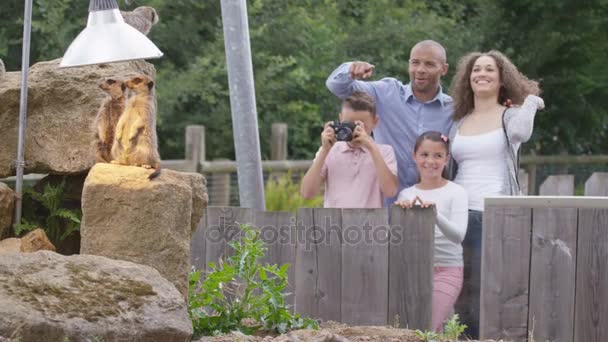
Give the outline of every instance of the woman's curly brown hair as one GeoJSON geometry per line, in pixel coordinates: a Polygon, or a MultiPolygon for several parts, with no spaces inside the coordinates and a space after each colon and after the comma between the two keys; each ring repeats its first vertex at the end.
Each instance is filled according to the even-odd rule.
{"type": "Polygon", "coordinates": [[[482,56],[491,56],[495,61],[499,71],[500,79],[503,85],[501,86],[497,102],[503,104],[510,103],[514,105],[521,105],[525,99],[527,95],[539,95],[540,93],[538,82],[529,79],[519,71],[515,65],[502,53],[496,50],[491,50],[485,53],[477,52],[471,53],[461,58],[459,62],[456,74],[453,79],[450,88],[450,94],[454,100],[454,105],[453,120],[460,120],[472,111],[474,107],[474,95],[470,83],[470,76],[476,60],[482,56]]]}

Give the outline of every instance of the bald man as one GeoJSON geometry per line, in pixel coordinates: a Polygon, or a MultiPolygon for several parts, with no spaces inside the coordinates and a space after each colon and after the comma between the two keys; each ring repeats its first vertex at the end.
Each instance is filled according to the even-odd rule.
{"type": "MultiPolygon", "coordinates": [[[[395,151],[398,167],[399,191],[416,183],[418,178],[418,173],[413,158],[413,150],[416,138],[421,134],[429,130],[438,131],[447,136],[451,124],[452,98],[443,92],[439,81],[448,71],[445,48],[436,42],[429,39],[418,43],[411,49],[408,63],[409,83],[405,84],[395,78],[386,77],[378,81],[362,81],[373,76],[374,65],[361,61],[343,63],[329,76],[326,82],[328,89],[335,95],[342,99],[357,91],[364,91],[374,97],[379,121],[373,133],[377,143],[391,145],[395,151]]],[[[385,199],[385,206],[390,206],[396,198],[385,199]]]]}

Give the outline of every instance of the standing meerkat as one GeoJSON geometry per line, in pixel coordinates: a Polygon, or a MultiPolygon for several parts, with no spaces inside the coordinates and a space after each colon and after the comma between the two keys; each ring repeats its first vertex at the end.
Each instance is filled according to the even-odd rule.
{"type": "Polygon", "coordinates": [[[156,112],[154,88],[154,83],[151,78],[145,75],[140,75],[128,80],[125,84],[133,94],[127,102],[126,107],[117,124],[115,138],[112,150],[112,163],[116,164],[137,166],[157,169],[148,177],[152,179],[156,177],[160,174],[160,158],[157,146],[156,121],[156,112]]]}
{"type": "Polygon", "coordinates": [[[139,31],[145,35],[147,35],[154,24],[158,23],[159,19],[158,15],[155,9],[151,7],[147,6],[140,6],[129,12],[121,11],[121,13],[126,23],[135,28],[139,31]]]}
{"type": "Polygon", "coordinates": [[[111,153],[115,135],[115,130],[120,117],[124,110],[126,105],[126,86],[123,81],[109,78],[103,81],[99,86],[102,90],[104,90],[108,95],[102,102],[95,119],[93,128],[94,132],[94,138],[95,158],[96,162],[103,162],[108,163],[112,160],[111,153]]]}

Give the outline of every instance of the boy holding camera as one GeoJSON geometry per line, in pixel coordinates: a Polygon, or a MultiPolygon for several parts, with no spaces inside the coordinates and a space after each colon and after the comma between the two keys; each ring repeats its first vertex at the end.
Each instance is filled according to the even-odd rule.
{"type": "Polygon", "coordinates": [[[343,100],[338,123],[329,122],[325,124],[321,137],[322,145],[317,153],[312,165],[302,180],[301,187],[301,195],[308,199],[314,197],[319,192],[321,184],[325,183],[324,208],[381,208],[383,203],[383,197],[391,197],[396,195],[398,188],[397,165],[393,148],[389,145],[377,144],[370,135],[378,120],[376,113],[374,99],[369,95],[363,92],[355,92],[343,100]]]}

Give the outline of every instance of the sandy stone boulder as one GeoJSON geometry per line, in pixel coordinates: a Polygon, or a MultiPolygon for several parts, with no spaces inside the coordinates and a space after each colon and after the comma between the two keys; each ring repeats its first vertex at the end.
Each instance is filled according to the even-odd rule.
{"type": "Polygon", "coordinates": [[[55,246],[51,243],[43,229],[38,228],[28,233],[21,238],[11,238],[0,241],[0,255],[13,252],[30,253],[42,250],[52,251],[56,251],[55,246]]]}
{"type": "Polygon", "coordinates": [[[190,341],[192,330],[185,301],[175,287],[152,268],[124,261],[114,260],[98,256],[64,256],[51,252],[41,251],[29,254],[8,254],[0,256],[0,329],[0,336],[22,341],[79,341],[190,341]]]}
{"type": "Polygon", "coordinates": [[[204,178],[199,174],[189,174],[163,169],[159,177],[149,181],[148,176],[152,171],[138,167],[124,166],[99,163],[92,168],[85,182],[82,199],[81,254],[91,254],[135,262],[153,267],[176,286],[182,294],[187,295],[188,275],[190,268],[190,244],[194,221],[198,222],[207,203],[207,196],[204,178]]]}
{"type": "Polygon", "coordinates": [[[0,183],[0,240],[5,237],[8,236],[11,228],[14,206],[14,192],[5,183],[0,183]]]}
{"type": "MultiPolygon", "coordinates": [[[[105,95],[98,85],[105,77],[127,77],[143,73],[155,78],[155,70],[153,65],[143,61],[137,61],[62,69],[57,68],[61,59],[37,63],[30,68],[29,82],[25,152],[26,166],[26,173],[37,173],[68,174],[79,173],[87,170],[95,164],[91,148],[92,133],[91,126],[101,102],[105,95]]],[[[15,174],[10,165],[17,155],[18,127],[20,88],[20,72],[7,72],[0,83],[0,135],[6,148],[0,149],[0,178],[15,174]]]]}

